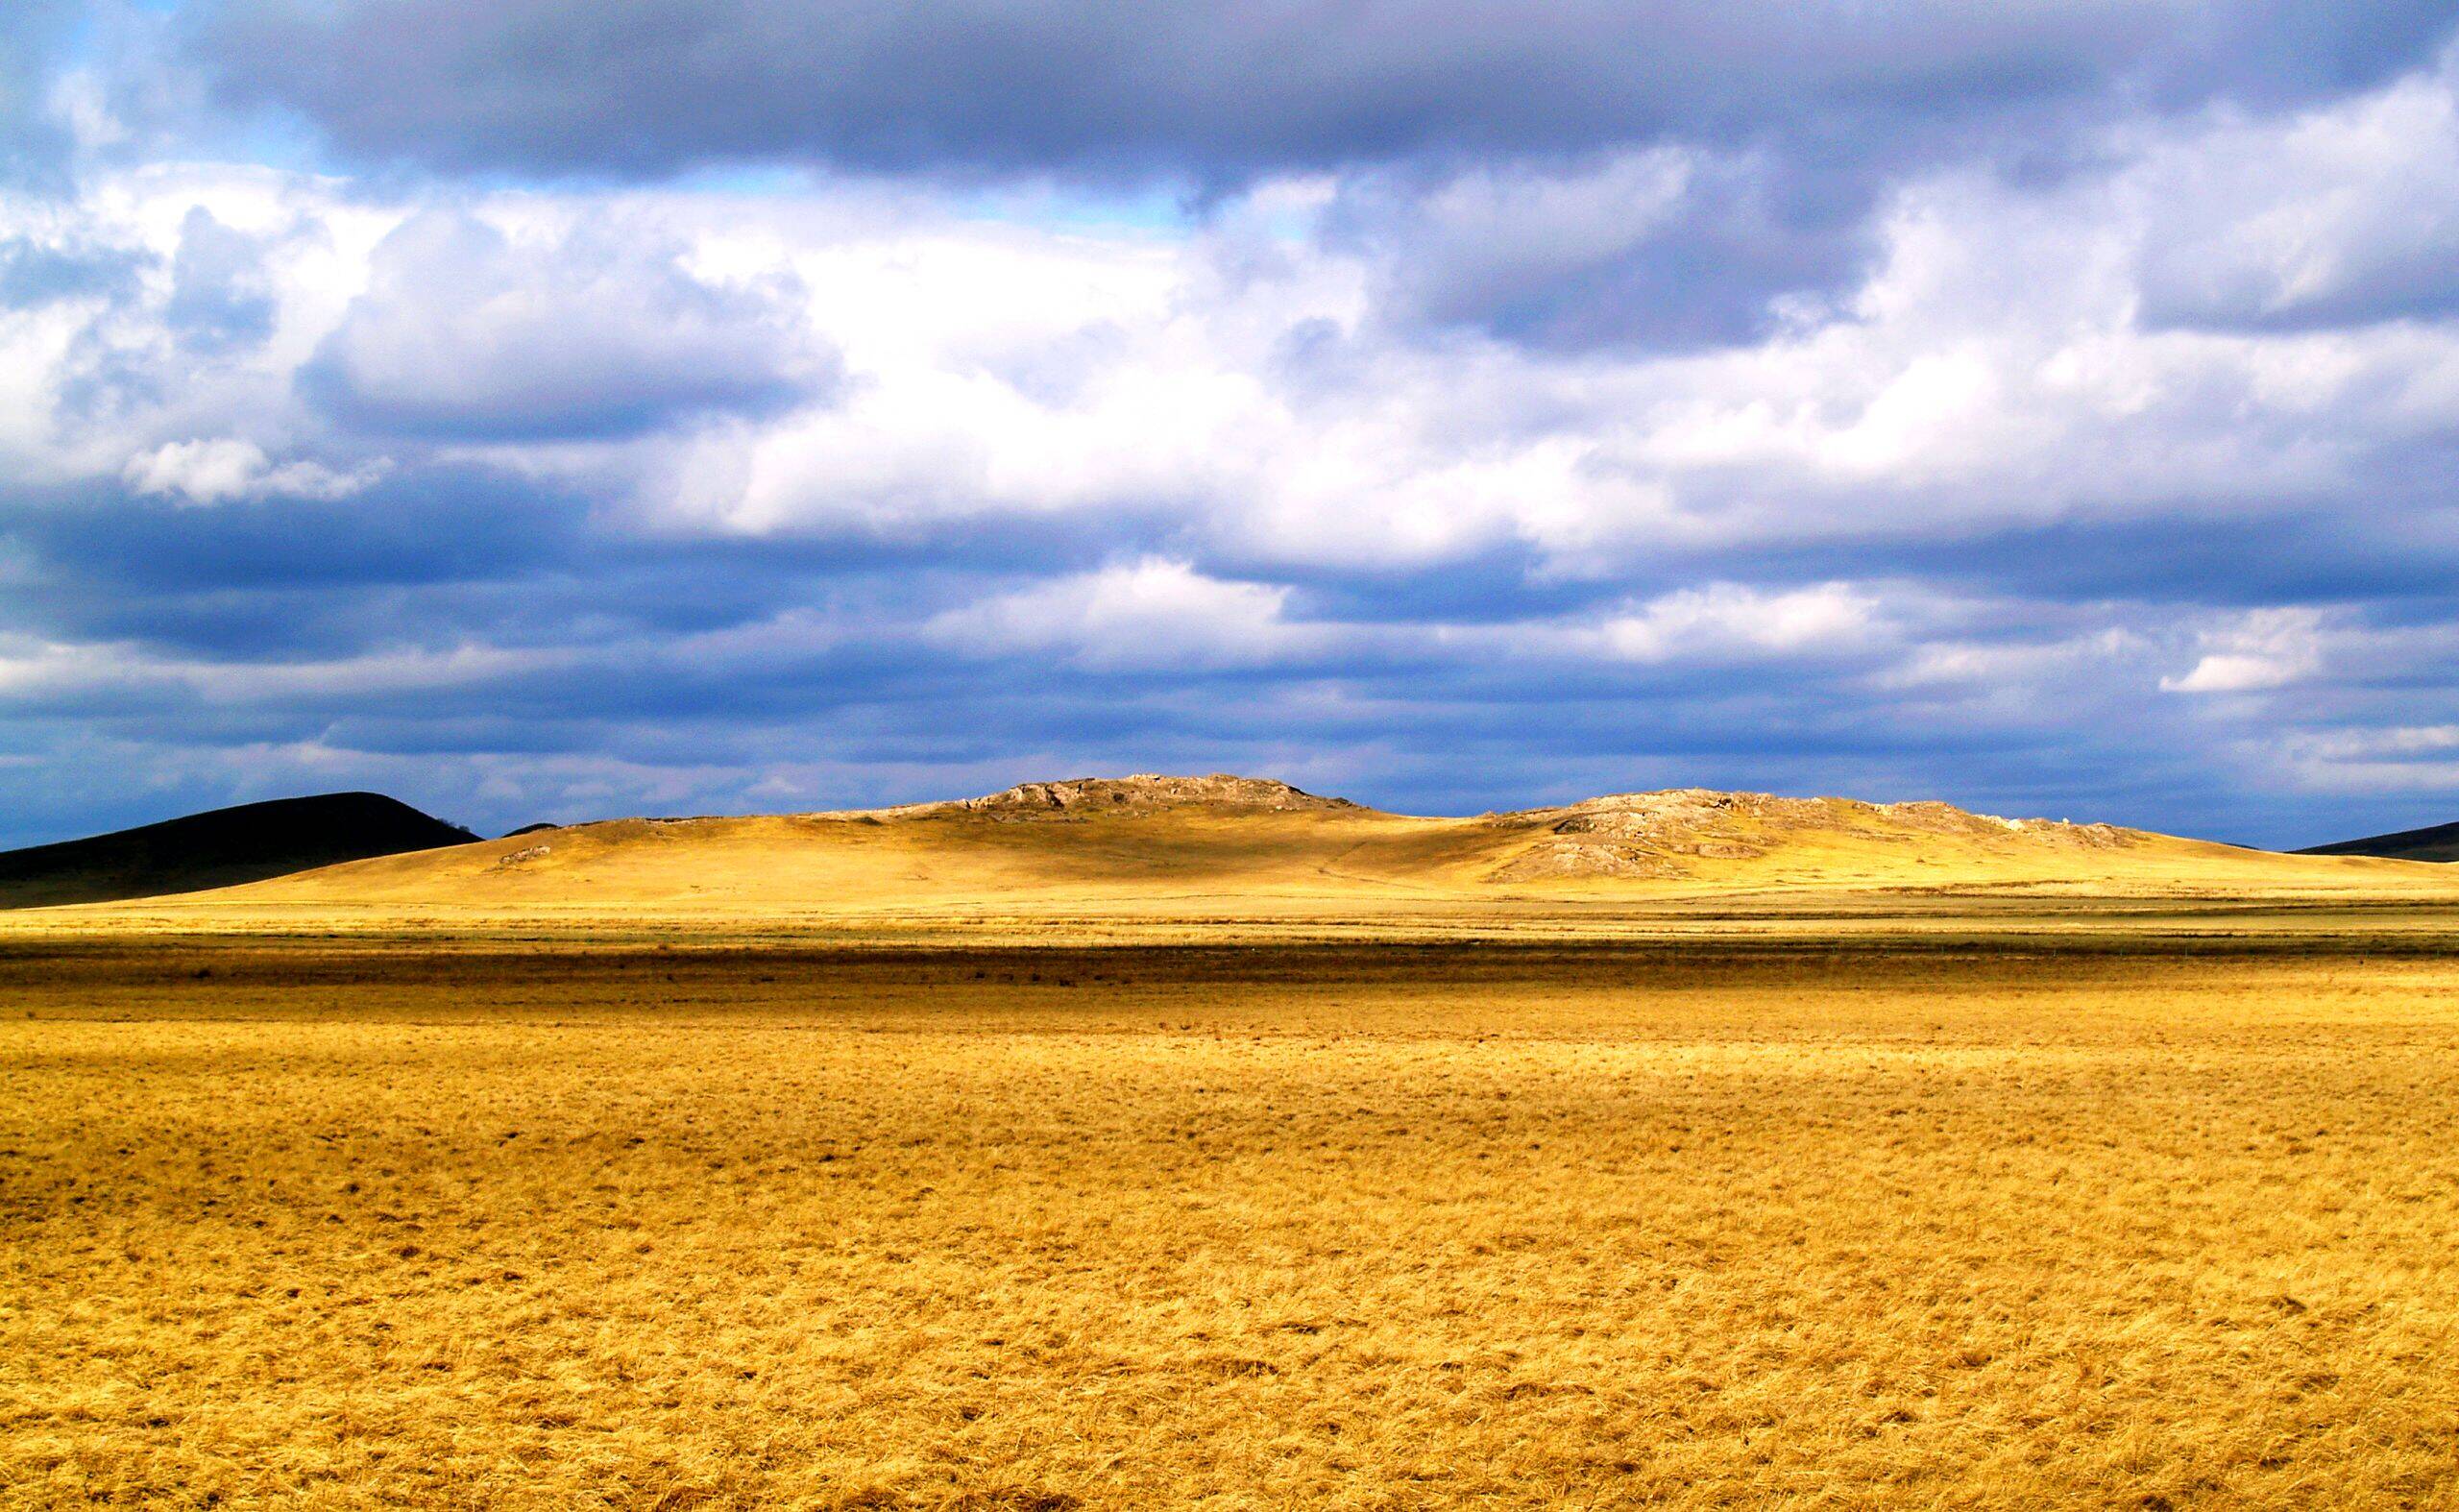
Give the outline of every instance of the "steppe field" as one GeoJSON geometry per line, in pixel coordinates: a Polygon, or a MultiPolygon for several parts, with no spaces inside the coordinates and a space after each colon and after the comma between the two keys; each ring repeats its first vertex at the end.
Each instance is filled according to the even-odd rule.
{"type": "Polygon", "coordinates": [[[60,920],[0,934],[0,1501],[10,1505],[975,1508],[1732,1505],[2459,1506],[2459,917],[2446,906],[2149,912],[2007,903],[1968,917],[1673,918],[1602,939],[1581,928],[1457,939],[1292,932],[1089,942],[1056,931],[877,936],[641,929],[122,928],[60,920]]]}

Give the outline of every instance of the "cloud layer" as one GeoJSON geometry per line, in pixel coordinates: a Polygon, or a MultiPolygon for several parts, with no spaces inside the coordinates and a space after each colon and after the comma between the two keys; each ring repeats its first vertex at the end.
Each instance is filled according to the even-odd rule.
{"type": "Polygon", "coordinates": [[[1183,171],[1238,178],[1407,156],[1576,153],[1623,142],[1676,137],[1723,142],[1845,134],[1934,153],[2009,122],[2089,118],[2123,99],[2175,108],[2226,97],[2271,107],[2370,84],[2415,63],[2448,29],[2445,7],[2404,0],[2354,8],[2319,1],[2013,0],[1986,7],[1935,0],[1754,8],[1698,0],[1570,0],[1537,9],[1487,0],[1134,6],[1097,0],[947,0],[817,7],[788,0],[226,0],[198,13],[199,50],[230,95],[297,108],[355,152],[440,166],[658,173],[717,160],[791,158],[883,171],[1183,171]]]}
{"type": "Polygon", "coordinates": [[[170,14],[118,13],[106,50],[54,24],[0,115],[20,170],[0,183],[0,796],[12,841],[309,786],[383,786],[481,826],[623,811],[831,807],[1108,768],[1253,768],[1394,806],[1459,810],[1678,782],[1931,797],[2288,843],[2449,817],[2459,712],[2459,511],[2447,485],[2459,413],[2459,84],[2446,6],[1801,6],[1773,22],[1729,7],[795,7],[218,1],[170,14]]]}

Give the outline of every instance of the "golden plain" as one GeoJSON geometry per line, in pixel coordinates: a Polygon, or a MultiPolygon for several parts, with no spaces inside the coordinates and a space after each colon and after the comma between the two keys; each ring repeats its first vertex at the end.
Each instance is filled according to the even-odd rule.
{"type": "Polygon", "coordinates": [[[2025,903],[1838,920],[1689,918],[1584,943],[1578,919],[1547,936],[1068,943],[1066,931],[889,941],[687,930],[218,931],[53,921],[0,939],[0,1498],[10,1504],[1052,1508],[1720,1505],[2453,1505],[2459,1493],[2459,974],[2445,909],[2077,911],[2025,903]]]}

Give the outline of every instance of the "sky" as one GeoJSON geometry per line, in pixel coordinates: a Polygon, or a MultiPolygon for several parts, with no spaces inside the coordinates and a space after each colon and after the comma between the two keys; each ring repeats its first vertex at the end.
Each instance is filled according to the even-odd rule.
{"type": "Polygon", "coordinates": [[[2326,0],[16,0],[0,11],[0,845],[31,843],[258,797],[367,787],[492,833],[539,819],[861,807],[1093,773],[1234,769],[1415,813],[1466,813],[1676,785],[1921,799],[2288,846],[2459,817],[2459,5],[2326,0]]]}

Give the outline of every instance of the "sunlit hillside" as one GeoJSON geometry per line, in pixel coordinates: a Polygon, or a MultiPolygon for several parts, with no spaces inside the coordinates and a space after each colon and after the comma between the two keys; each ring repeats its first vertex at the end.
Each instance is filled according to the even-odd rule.
{"type": "Polygon", "coordinates": [[[2286,856],[2092,823],[1990,817],[1935,802],[1886,804],[1687,790],[1608,796],[1566,806],[1459,818],[1388,814],[1264,779],[1143,776],[1025,785],[988,797],[882,810],[764,817],[619,819],[329,866],[254,885],[132,905],[140,912],[184,922],[257,915],[646,916],[805,919],[912,917],[1304,918],[1558,910],[1594,914],[1624,907],[2003,897],[2184,898],[2444,897],[2459,894],[2459,875],[2432,866],[2360,858],[2286,856]]]}

